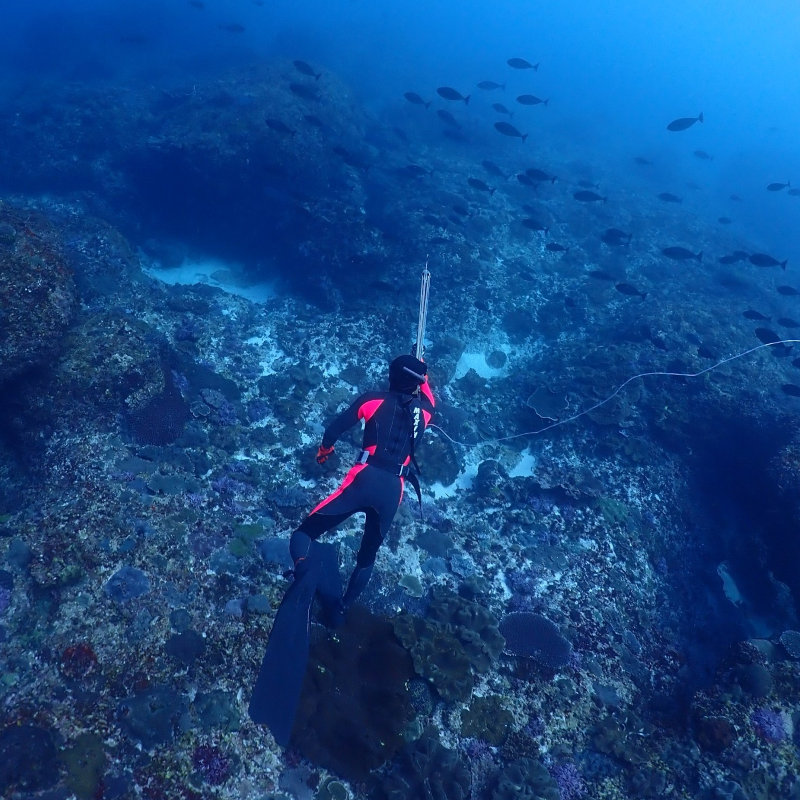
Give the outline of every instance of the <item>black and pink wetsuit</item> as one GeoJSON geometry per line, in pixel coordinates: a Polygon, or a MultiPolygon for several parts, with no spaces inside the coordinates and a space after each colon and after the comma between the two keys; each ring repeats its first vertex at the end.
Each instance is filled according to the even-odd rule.
{"type": "Polygon", "coordinates": [[[411,468],[415,445],[433,416],[435,402],[426,378],[417,395],[396,391],[376,391],[365,393],[334,419],[325,431],[322,441],[323,448],[332,447],[339,437],[361,419],[365,423],[361,455],[345,477],[340,487],[312,510],[293,535],[292,549],[295,561],[303,557],[303,534],[314,540],[355,513],[364,512],[366,516],[364,533],[357,557],[356,572],[368,572],[375,560],[377,552],[387,533],[403,495],[405,479],[411,468]]]}

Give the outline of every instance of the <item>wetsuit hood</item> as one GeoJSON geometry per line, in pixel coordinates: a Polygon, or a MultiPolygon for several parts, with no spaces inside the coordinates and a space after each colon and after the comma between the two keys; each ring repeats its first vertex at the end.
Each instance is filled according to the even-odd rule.
{"type": "Polygon", "coordinates": [[[422,361],[409,354],[397,356],[389,365],[389,389],[393,391],[411,394],[424,382],[424,377],[427,373],[427,365],[422,361]]]}

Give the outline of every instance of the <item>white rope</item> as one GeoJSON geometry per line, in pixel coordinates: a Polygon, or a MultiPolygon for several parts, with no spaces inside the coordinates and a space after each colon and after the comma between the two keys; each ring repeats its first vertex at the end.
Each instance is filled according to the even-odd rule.
{"type": "Polygon", "coordinates": [[[785,339],[759,345],[721,360],[696,372],[687,373],[666,371],[654,371],[640,373],[629,378],[621,384],[608,396],[591,406],[569,417],[554,422],[540,429],[516,434],[504,437],[489,439],[474,443],[466,443],[455,440],[444,431],[440,426],[432,424],[427,427],[436,429],[450,441],[456,444],[467,447],[476,447],[482,445],[502,442],[526,436],[537,435],[573,421],[591,412],[604,405],[618,395],[621,390],[631,382],[640,378],[651,376],[661,376],[691,378],[698,377],[734,360],[741,358],[763,348],[794,343],[800,343],[800,339],[785,339]]]}

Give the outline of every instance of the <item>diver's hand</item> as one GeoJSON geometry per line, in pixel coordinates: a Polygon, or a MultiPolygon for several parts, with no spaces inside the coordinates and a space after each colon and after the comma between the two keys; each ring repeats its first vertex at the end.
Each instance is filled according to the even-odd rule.
{"type": "Polygon", "coordinates": [[[325,463],[328,458],[334,451],[334,446],[327,448],[323,445],[320,445],[317,452],[316,457],[316,462],[321,465],[325,463]]]}

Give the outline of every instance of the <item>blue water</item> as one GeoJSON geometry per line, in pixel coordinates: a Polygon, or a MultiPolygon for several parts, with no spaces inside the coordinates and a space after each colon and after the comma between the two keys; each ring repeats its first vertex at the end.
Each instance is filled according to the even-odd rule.
{"type": "MultiPolygon", "coordinates": [[[[16,247],[14,261],[0,261],[0,344],[23,366],[0,373],[0,789],[14,797],[418,798],[428,780],[447,800],[512,797],[522,785],[544,797],[661,797],[671,784],[682,797],[772,796],[797,797],[800,663],[789,647],[800,612],[798,457],[800,239],[800,10],[794,2],[445,2],[95,1],[31,2],[5,9],[0,34],[0,248],[16,247]],[[420,445],[425,514],[405,502],[381,550],[361,609],[336,637],[314,625],[312,660],[293,745],[285,752],[246,715],[248,696],[286,579],[288,531],[341,479],[358,439],[342,439],[324,471],[312,459],[320,432],[353,393],[382,384],[387,358],[408,348],[415,323],[419,271],[428,257],[434,278],[426,341],[442,431],[420,445]],[[77,300],[66,323],[48,317],[72,279],[77,300]],[[515,652],[499,652],[497,624],[516,628],[515,652]],[[61,253],[68,268],[39,272],[61,253]],[[669,122],[704,116],[675,132],[669,122]],[[538,67],[514,70],[512,57],[538,67]]],[[[338,538],[343,574],[360,542],[360,522],[338,538]]]]}

